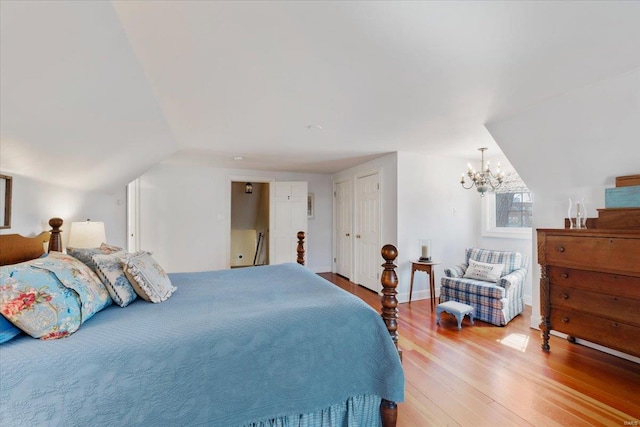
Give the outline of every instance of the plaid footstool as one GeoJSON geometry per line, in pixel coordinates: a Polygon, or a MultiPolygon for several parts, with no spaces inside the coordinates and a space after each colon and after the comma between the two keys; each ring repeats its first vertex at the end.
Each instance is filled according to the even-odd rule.
{"type": "Polygon", "coordinates": [[[436,307],[437,319],[437,324],[440,324],[440,317],[442,312],[446,312],[451,314],[455,316],[457,320],[459,331],[461,328],[461,324],[464,316],[468,314],[472,325],[474,324],[474,309],[472,306],[455,301],[446,301],[448,302],[441,303],[436,307]]]}

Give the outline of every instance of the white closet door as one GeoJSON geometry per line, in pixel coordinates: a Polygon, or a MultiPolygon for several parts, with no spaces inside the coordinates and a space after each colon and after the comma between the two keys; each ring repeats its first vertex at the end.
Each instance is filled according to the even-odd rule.
{"type": "Polygon", "coordinates": [[[380,204],[379,173],[356,178],[356,237],[355,241],[356,249],[356,282],[379,293],[382,289],[379,278],[381,261],[380,250],[380,204]]]}
{"type": "Polygon", "coordinates": [[[336,219],[336,273],[348,278],[352,278],[352,244],[353,240],[352,219],[352,207],[353,203],[352,184],[352,180],[335,183],[336,219]]]}
{"type": "Polygon", "coordinates": [[[288,262],[296,262],[297,254],[297,231],[307,231],[307,182],[273,182],[269,184],[270,192],[269,260],[270,264],[278,264],[288,262]]]}

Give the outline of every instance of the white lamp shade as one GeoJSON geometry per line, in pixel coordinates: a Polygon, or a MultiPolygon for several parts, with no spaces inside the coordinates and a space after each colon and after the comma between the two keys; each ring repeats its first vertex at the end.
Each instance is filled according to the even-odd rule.
{"type": "Polygon", "coordinates": [[[94,248],[99,247],[102,243],[106,241],[105,227],[103,222],[83,221],[85,222],[72,222],[67,246],[74,248],[94,248]]]}

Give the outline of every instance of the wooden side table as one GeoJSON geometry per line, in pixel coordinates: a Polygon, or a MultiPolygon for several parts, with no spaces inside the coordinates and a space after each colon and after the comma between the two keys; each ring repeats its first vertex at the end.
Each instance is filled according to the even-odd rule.
{"type": "Polygon", "coordinates": [[[429,276],[429,281],[431,300],[431,307],[432,313],[435,309],[436,304],[435,297],[435,281],[433,271],[433,266],[439,264],[438,262],[429,261],[425,262],[417,261],[412,261],[411,278],[410,287],[409,302],[411,302],[412,296],[412,292],[414,279],[414,275],[415,271],[421,271],[427,273],[429,276]]]}

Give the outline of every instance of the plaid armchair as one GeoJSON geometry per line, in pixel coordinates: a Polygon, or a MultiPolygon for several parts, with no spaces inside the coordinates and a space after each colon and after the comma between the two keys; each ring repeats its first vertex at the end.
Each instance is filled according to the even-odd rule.
{"type": "Polygon", "coordinates": [[[524,310],[523,285],[528,269],[528,258],[517,252],[496,251],[478,248],[467,248],[466,253],[466,262],[444,270],[445,277],[441,278],[440,303],[448,301],[456,301],[470,305],[475,308],[475,318],[499,326],[503,326],[524,310]],[[463,277],[468,267],[470,259],[480,262],[504,265],[501,276],[496,283],[463,277]]]}

